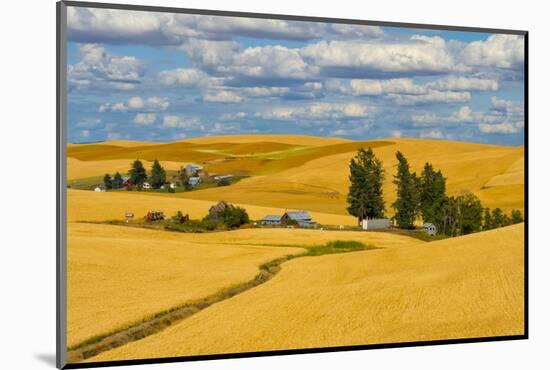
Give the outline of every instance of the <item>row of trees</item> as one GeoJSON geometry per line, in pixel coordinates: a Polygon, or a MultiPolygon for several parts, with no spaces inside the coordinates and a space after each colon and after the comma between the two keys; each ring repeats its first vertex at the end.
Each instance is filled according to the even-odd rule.
{"type": "MultiPolygon", "coordinates": [[[[523,219],[520,210],[513,210],[511,216],[505,215],[499,207],[491,211],[483,208],[479,199],[472,192],[456,196],[446,196],[446,179],[440,170],[436,171],[430,163],[426,163],[420,176],[410,170],[409,164],[404,154],[398,151],[396,157],[398,162],[397,169],[393,182],[396,186],[397,194],[396,200],[391,205],[395,213],[394,219],[398,227],[408,229],[414,229],[415,220],[421,217],[424,222],[435,224],[439,233],[451,236],[462,235],[521,222],[523,219]]],[[[381,161],[376,158],[371,148],[365,149],[361,148],[350,163],[350,186],[347,199],[348,203],[348,212],[358,218],[359,222],[368,218],[383,218],[385,213],[385,204],[382,187],[385,176],[381,161]]]]}
{"type": "MultiPolygon", "coordinates": [[[[145,168],[140,160],[135,160],[132,164],[129,174],[129,182],[140,189],[147,180],[153,189],[158,189],[166,183],[166,172],[157,159],[154,161],[150,172],[150,176],[148,176],[145,168]]],[[[107,189],[119,189],[123,187],[123,179],[119,172],[116,172],[113,178],[108,173],[104,177],[104,184],[107,189]]]]}
{"type": "Polygon", "coordinates": [[[112,178],[108,173],[104,177],[104,184],[106,189],[119,189],[123,187],[123,179],[120,173],[119,174],[118,170],[112,178]]]}

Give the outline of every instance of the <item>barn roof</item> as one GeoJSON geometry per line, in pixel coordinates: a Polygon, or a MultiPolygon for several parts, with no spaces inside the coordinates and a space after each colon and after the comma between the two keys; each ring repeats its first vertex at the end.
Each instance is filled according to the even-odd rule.
{"type": "Polygon", "coordinates": [[[311,217],[308,212],[304,211],[293,211],[289,212],[286,212],[287,216],[291,219],[296,221],[300,221],[311,220],[311,217]]]}
{"type": "Polygon", "coordinates": [[[278,222],[280,221],[282,216],[276,215],[267,215],[261,220],[264,221],[274,221],[278,222]]]}
{"type": "Polygon", "coordinates": [[[199,165],[194,163],[190,163],[185,167],[200,169],[202,169],[202,166],[199,165]]]}

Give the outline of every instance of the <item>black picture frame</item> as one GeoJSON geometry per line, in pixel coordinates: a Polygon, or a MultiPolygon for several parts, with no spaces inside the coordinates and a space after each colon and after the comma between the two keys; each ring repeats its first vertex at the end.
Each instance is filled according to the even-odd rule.
{"type": "Polygon", "coordinates": [[[57,126],[56,163],[57,172],[56,201],[57,206],[56,219],[57,241],[56,254],[56,366],[60,369],[71,369],[196,361],[317,353],[428,346],[518,340],[529,339],[529,247],[528,243],[529,215],[529,108],[529,47],[529,32],[525,30],[486,28],[432,24],[426,24],[320,17],[198,9],[75,1],[59,1],[56,5],[57,46],[56,81],[56,122],[57,126]],[[81,363],[67,363],[66,358],[66,254],[66,165],[67,124],[66,119],[67,96],[66,15],[67,7],[83,7],[90,8],[207,15],[298,21],[325,22],[347,24],[454,31],[494,33],[524,36],[524,185],[524,335],[491,336],[475,338],[451,339],[360,345],[235,353],[188,356],[81,363]]]}

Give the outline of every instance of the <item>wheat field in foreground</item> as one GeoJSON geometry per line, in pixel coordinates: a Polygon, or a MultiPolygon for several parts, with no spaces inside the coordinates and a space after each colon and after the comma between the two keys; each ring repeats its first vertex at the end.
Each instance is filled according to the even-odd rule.
{"type": "Polygon", "coordinates": [[[211,307],[159,333],[93,357],[88,361],[100,361],[287,349],[382,343],[522,334],[524,329],[524,274],[523,247],[524,225],[518,224],[501,229],[407,247],[388,248],[347,254],[299,258],[284,264],[281,272],[273,279],[263,285],[211,307]]]}
{"type": "Polygon", "coordinates": [[[103,335],[154,314],[192,300],[203,298],[223,288],[249,280],[258,272],[258,266],[270,260],[289,254],[296,254],[305,250],[298,246],[322,244],[339,239],[354,240],[381,247],[412,246],[425,242],[405,236],[382,233],[371,233],[347,231],[298,230],[282,229],[249,229],[201,234],[181,233],[96,224],[70,223],[68,227],[68,345],[72,346],[98,335],[103,335]]]}
{"type": "Polygon", "coordinates": [[[70,223],[68,229],[68,269],[67,288],[68,346],[76,345],[97,335],[103,335],[175,306],[212,294],[223,288],[251,279],[257,274],[259,265],[281,256],[303,252],[302,248],[273,248],[260,246],[220,244],[224,236],[218,236],[218,242],[207,240],[201,242],[200,234],[188,235],[161,231],[106,225],[70,223]]]}

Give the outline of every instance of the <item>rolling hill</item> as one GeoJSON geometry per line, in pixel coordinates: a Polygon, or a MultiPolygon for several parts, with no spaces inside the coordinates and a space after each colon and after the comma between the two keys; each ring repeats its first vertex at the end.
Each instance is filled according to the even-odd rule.
{"type": "Polygon", "coordinates": [[[395,152],[399,150],[406,155],[414,171],[420,172],[425,162],[429,161],[447,177],[447,190],[450,195],[455,195],[468,191],[475,193],[482,201],[485,207],[501,207],[507,212],[514,208],[523,210],[524,177],[523,158],[523,147],[515,147],[421,139],[389,139],[361,142],[337,139],[288,135],[239,135],[198,138],[172,143],[119,145],[115,142],[70,146],[68,152],[70,177],[100,175],[119,169],[136,158],[147,160],[159,159],[169,169],[176,169],[182,164],[192,162],[201,163],[209,173],[228,173],[251,176],[229,187],[174,194],[171,196],[202,200],[215,201],[222,199],[238,203],[287,209],[303,209],[324,213],[345,214],[349,162],[359,147],[372,147],[376,154],[383,162],[386,173],[384,192],[388,214],[393,213],[390,206],[395,198],[395,189],[392,183],[396,163],[395,152]]]}
{"type": "Polygon", "coordinates": [[[390,247],[379,250],[297,259],[284,264],[281,273],[268,282],[231,299],[219,303],[157,334],[101,354],[87,361],[99,361],[242,352],[384,343],[523,334],[524,305],[523,256],[524,224],[518,224],[504,228],[430,243],[390,247]]]}

